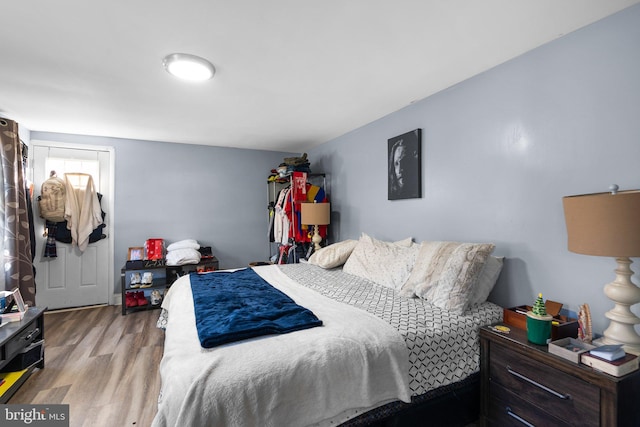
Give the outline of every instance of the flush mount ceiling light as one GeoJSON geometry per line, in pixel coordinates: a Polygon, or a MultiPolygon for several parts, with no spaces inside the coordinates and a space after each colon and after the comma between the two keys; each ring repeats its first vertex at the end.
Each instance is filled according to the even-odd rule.
{"type": "Polygon", "coordinates": [[[215,72],[215,68],[210,62],[203,58],[194,55],[181,53],[174,53],[166,56],[163,60],[163,64],[167,72],[181,79],[192,81],[205,81],[211,78],[215,72]]]}

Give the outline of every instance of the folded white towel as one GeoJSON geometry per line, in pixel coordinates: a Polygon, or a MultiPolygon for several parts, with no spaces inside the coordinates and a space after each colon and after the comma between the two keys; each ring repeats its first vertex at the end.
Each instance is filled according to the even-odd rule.
{"type": "Polygon", "coordinates": [[[191,248],[185,248],[183,249],[177,249],[168,251],[166,255],[166,264],[169,266],[175,266],[187,264],[195,264],[199,263],[201,259],[201,255],[199,251],[195,249],[191,248]]]}
{"type": "Polygon", "coordinates": [[[199,243],[195,240],[191,239],[185,239],[171,244],[167,247],[167,251],[170,251],[180,249],[187,249],[189,248],[198,250],[200,247],[199,243]]]}

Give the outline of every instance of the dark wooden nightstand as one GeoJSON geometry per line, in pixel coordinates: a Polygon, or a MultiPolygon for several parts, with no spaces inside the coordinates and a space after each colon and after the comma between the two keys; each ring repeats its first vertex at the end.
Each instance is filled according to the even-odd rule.
{"type": "Polygon", "coordinates": [[[481,426],[526,426],[530,425],[545,426],[640,426],[640,371],[618,378],[597,371],[584,365],[571,362],[548,352],[547,347],[533,344],[527,341],[526,331],[512,327],[509,333],[496,332],[488,326],[480,329],[481,361],[481,426]]]}

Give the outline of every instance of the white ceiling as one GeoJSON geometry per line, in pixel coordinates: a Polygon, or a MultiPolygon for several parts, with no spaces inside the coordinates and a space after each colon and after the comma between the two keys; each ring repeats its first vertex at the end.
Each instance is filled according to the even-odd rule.
{"type": "Polygon", "coordinates": [[[640,0],[248,0],[119,0],[103,1],[71,0],[4,1],[0,9],[0,114],[31,130],[232,147],[301,152],[379,118],[536,47],[636,3],[640,0]],[[209,59],[217,69],[214,79],[200,84],[179,82],[162,68],[162,57],[175,52],[192,53],[209,59]]]}

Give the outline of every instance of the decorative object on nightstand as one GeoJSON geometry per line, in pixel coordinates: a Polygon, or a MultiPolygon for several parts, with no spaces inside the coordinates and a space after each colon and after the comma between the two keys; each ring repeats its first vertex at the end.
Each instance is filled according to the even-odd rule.
{"type": "MultiPolygon", "coordinates": [[[[551,331],[551,340],[555,341],[564,338],[578,338],[578,319],[572,318],[568,316],[560,314],[564,304],[546,299],[545,304],[547,313],[553,316],[551,331]]],[[[503,323],[511,325],[520,329],[526,330],[526,326],[527,312],[532,310],[533,307],[529,305],[522,305],[503,309],[503,323]]]]}
{"type": "Polygon", "coordinates": [[[528,340],[536,344],[543,345],[547,344],[547,340],[551,337],[551,329],[553,316],[547,314],[546,307],[542,298],[542,294],[540,293],[537,298],[530,312],[529,310],[526,315],[527,333],[528,340]]]}
{"type": "Polygon", "coordinates": [[[586,303],[580,306],[578,318],[579,325],[578,334],[578,338],[582,341],[586,343],[591,343],[593,338],[591,318],[590,307],[586,303]]]}
{"type": "Polygon", "coordinates": [[[301,223],[304,225],[310,225],[314,226],[314,233],[312,239],[315,251],[317,251],[321,249],[320,243],[322,239],[317,228],[321,225],[326,225],[330,224],[330,203],[317,203],[301,203],[301,223]]]}
{"type": "Polygon", "coordinates": [[[563,197],[563,202],[568,238],[568,249],[572,252],[589,255],[615,257],[617,264],[615,280],[605,286],[604,291],[607,297],[615,303],[615,307],[604,314],[610,320],[610,324],[603,334],[602,344],[623,344],[627,352],[640,353],[640,337],[633,326],[640,323],[640,318],[631,311],[631,306],[640,303],[640,288],[631,281],[633,274],[630,257],[640,257],[640,190],[618,191],[618,185],[613,185],[610,192],[563,197]]]}
{"type": "Polygon", "coordinates": [[[557,355],[577,364],[581,362],[581,355],[596,347],[579,339],[571,338],[564,338],[559,340],[550,342],[548,348],[549,353],[557,355]]]}

